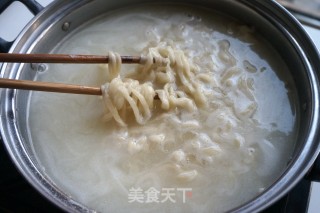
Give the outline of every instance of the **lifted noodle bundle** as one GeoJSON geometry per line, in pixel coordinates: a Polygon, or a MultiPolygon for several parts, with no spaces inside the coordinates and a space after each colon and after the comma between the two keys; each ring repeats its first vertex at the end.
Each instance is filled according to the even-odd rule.
{"type": "Polygon", "coordinates": [[[130,110],[133,112],[136,121],[140,124],[144,124],[152,117],[152,109],[155,107],[153,98],[157,95],[160,100],[162,110],[168,110],[178,108],[193,111],[197,109],[197,106],[206,106],[206,98],[201,88],[203,83],[196,77],[198,73],[198,67],[188,60],[183,51],[175,49],[169,46],[164,43],[160,43],[157,47],[149,48],[144,65],[139,67],[125,79],[120,78],[121,59],[119,54],[109,52],[109,63],[108,67],[109,73],[109,82],[102,86],[103,96],[106,112],[104,117],[107,121],[113,118],[120,126],[126,126],[125,119],[130,110]],[[134,80],[134,78],[145,81],[147,83],[140,84],[138,80],[134,80]]]}
{"type": "Polygon", "coordinates": [[[143,84],[139,84],[138,80],[126,79],[123,80],[119,77],[114,79],[109,83],[105,84],[102,88],[103,93],[103,97],[106,108],[107,114],[103,117],[107,120],[114,118],[117,123],[122,126],[126,126],[126,124],[123,120],[126,116],[128,108],[132,109],[136,120],[140,124],[144,124],[151,116],[151,109],[153,106],[153,101],[155,94],[155,92],[151,85],[147,83],[143,84]]]}

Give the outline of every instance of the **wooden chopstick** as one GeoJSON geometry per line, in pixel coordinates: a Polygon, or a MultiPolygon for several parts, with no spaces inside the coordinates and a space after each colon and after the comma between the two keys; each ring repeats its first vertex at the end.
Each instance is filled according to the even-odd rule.
{"type": "Polygon", "coordinates": [[[16,80],[12,79],[0,78],[0,88],[22,89],[25,90],[44,91],[48,92],[67,93],[76,94],[97,95],[102,95],[102,93],[101,88],[97,87],[92,87],[79,85],[67,84],[60,83],[44,82],[35,81],[27,80],[16,80]]]}
{"type": "MultiPolygon", "coordinates": [[[[18,80],[14,79],[0,78],[0,88],[20,89],[25,90],[40,91],[49,92],[64,93],[75,94],[94,95],[98,95],[98,96],[102,95],[102,91],[100,87],[92,87],[80,85],[68,84],[61,83],[43,82],[27,80],[18,80]]],[[[159,100],[160,99],[158,95],[156,94],[154,98],[155,100],[159,100]]]]}
{"type": "MultiPolygon", "coordinates": [[[[7,53],[0,53],[0,62],[6,62],[29,63],[78,63],[97,64],[101,63],[101,64],[110,62],[109,61],[109,56],[107,55],[84,55],[62,54],[27,54],[7,53]]],[[[144,57],[138,56],[121,56],[122,62],[122,63],[131,64],[143,64],[145,61],[144,57]]]]}

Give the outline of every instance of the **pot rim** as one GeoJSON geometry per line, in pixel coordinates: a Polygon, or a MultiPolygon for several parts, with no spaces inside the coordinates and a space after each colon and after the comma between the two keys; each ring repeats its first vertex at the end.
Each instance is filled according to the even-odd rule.
{"type": "MultiPolygon", "coordinates": [[[[317,49],[308,35],[298,21],[276,1],[264,1],[256,0],[252,1],[240,0],[235,0],[246,6],[254,8],[268,19],[273,20],[273,24],[282,30],[295,46],[297,51],[303,60],[307,72],[312,93],[310,126],[308,130],[309,134],[305,141],[304,147],[282,175],[265,191],[246,203],[231,210],[233,212],[255,212],[260,211],[275,202],[288,192],[299,181],[300,181],[311,167],[320,151],[320,144],[318,143],[320,135],[318,127],[320,122],[319,115],[319,79],[320,67],[316,67],[320,62],[320,58],[317,49]],[[277,19],[289,23],[286,29],[280,22],[276,24],[277,19]],[[300,44],[303,39],[303,46],[300,44]],[[270,10],[270,14],[265,13],[270,10]],[[275,190],[275,188],[281,189],[283,190],[275,190]]],[[[1,118],[0,122],[1,130],[1,135],[7,150],[12,160],[20,172],[28,181],[35,188],[48,199],[64,210],[86,212],[92,210],[69,197],[57,188],[43,173],[39,171],[37,166],[30,158],[28,153],[23,144],[23,140],[19,134],[19,130],[15,122],[17,117],[16,105],[15,100],[18,91],[9,89],[1,91],[0,97],[3,102],[1,109],[1,118]]],[[[70,10],[90,2],[90,0],[84,0],[79,2],[58,0],[49,5],[29,22],[19,35],[8,52],[29,52],[33,44],[25,44],[27,37],[39,28],[44,27],[42,21],[51,16],[61,17],[70,10]],[[31,30],[35,25],[37,29],[31,30]]],[[[0,73],[1,78],[8,74],[6,69],[19,69],[18,65],[3,64],[0,73]]],[[[12,73],[8,76],[17,78],[12,73]]],[[[40,36],[44,36],[45,31],[40,36]]],[[[176,1],[178,3],[185,1],[176,1]]]]}

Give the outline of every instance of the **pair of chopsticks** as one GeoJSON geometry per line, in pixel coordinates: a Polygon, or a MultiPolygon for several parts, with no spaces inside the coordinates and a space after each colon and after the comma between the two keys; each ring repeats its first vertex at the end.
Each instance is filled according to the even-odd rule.
{"type": "MultiPolygon", "coordinates": [[[[0,53],[0,62],[23,63],[59,63],[86,64],[84,63],[90,64],[109,63],[109,56],[93,55],[80,55],[52,54],[24,54],[4,53],[0,53]]],[[[40,91],[52,92],[65,93],[80,94],[93,95],[102,95],[101,87],[92,87],[80,85],[46,82],[41,82],[26,80],[19,80],[0,78],[0,88],[5,88],[18,89],[40,91]]],[[[145,58],[138,56],[121,56],[122,63],[131,64],[141,64],[145,63],[145,58]]]]}

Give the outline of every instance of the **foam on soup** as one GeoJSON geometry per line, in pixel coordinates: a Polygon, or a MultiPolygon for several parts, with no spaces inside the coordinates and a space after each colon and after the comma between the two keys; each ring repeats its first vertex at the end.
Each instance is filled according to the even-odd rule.
{"type": "MultiPolygon", "coordinates": [[[[206,212],[211,211],[220,212],[229,210],[253,198],[263,191],[281,174],[287,163],[294,145],[296,118],[295,97],[291,79],[281,79],[289,71],[279,56],[253,28],[223,16],[208,11],[181,6],[177,7],[149,6],[118,10],[89,23],[85,24],[57,45],[52,53],[89,54],[105,54],[109,51],[114,51],[124,55],[139,55],[161,44],[173,47],[182,51],[190,61],[199,67],[199,72],[194,76],[202,82],[201,90],[207,100],[207,107],[199,107],[193,112],[178,108],[164,110],[156,106],[152,111],[152,117],[143,125],[136,123],[133,116],[127,118],[128,125],[123,127],[113,120],[107,122],[102,119],[104,111],[102,98],[91,96],[33,92],[30,103],[29,117],[30,133],[37,156],[43,167],[43,171],[51,177],[53,182],[71,197],[93,209],[104,212],[206,212]]],[[[37,73],[37,80],[72,83],[99,87],[107,81],[107,68],[103,65],[86,65],[50,64],[47,71],[37,73]]],[[[148,78],[150,73],[142,75],[134,71],[138,65],[122,65],[121,78],[129,77],[156,86],[148,78]]]]}

